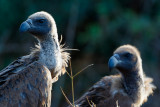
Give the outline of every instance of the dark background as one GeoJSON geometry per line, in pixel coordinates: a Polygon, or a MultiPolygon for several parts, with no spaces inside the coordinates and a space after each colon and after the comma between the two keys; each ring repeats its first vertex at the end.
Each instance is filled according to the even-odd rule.
{"type": "MultiPolygon", "coordinates": [[[[74,74],[80,70],[88,65],[93,63],[94,65],[86,70],[76,77],[74,81],[75,93],[75,99],[77,99],[90,87],[101,78],[106,75],[112,75],[108,72],[107,63],[109,58],[114,50],[121,45],[126,44],[131,44],[137,47],[140,51],[142,56],[143,62],[143,68],[147,76],[154,78],[154,83],[157,87],[152,97],[150,95],[148,102],[143,105],[143,107],[159,107],[160,101],[160,90],[159,92],[160,84],[160,0],[24,0],[26,1],[18,0],[0,0],[0,69],[5,67],[14,60],[19,57],[30,53],[30,47],[34,47],[34,44],[38,42],[29,34],[20,34],[18,31],[20,25],[27,17],[35,12],[44,10],[50,13],[54,18],[57,24],[59,38],[62,33],[63,37],[63,42],[70,48],[75,48],[81,51],[70,51],[72,55],[71,56],[72,66],[74,74]]],[[[52,97],[52,107],[62,107],[66,105],[65,99],[60,90],[60,86],[62,87],[66,94],[68,98],[72,101],[71,96],[71,81],[69,77],[65,74],[59,78],[59,81],[53,84],[52,97]]]]}

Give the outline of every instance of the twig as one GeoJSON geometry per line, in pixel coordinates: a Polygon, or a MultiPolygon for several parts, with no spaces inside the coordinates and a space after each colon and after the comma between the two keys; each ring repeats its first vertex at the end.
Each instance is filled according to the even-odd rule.
{"type": "Polygon", "coordinates": [[[72,78],[68,71],[66,71],[67,75],[71,78],[72,78]]]}
{"type": "Polygon", "coordinates": [[[72,91],[72,105],[71,103],[65,94],[61,87],[60,87],[63,94],[67,102],[73,107],[75,107],[75,103],[74,94],[74,78],[78,75],[83,71],[89,67],[93,65],[94,64],[91,64],[87,66],[74,75],[73,74],[72,68],[71,65],[71,61],[69,61],[70,72],[72,73],[70,73],[67,71],[66,71],[68,75],[71,79],[72,91]]]}
{"type": "Polygon", "coordinates": [[[69,105],[74,106],[72,104],[67,97],[64,92],[62,88],[60,87],[61,90],[66,100],[69,105]]]}
{"type": "Polygon", "coordinates": [[[91,107],[96,107],[96,106],[92,101],[92,99],[90,102],[87,96],[86,98],[90,106],[91,107]]]}
{"type": "Polygon", "coordinates": [[[90,106],[91,107],[92,107],[92,106],[87,96],[86,98],[90,106]]]}
{"type": "Polygon", "coordinates": [[[78,75],[83,71],[89,67],[94,65],[95,64],[91,64],[87,66],[74,75],[73,78],[74,78],[78,75]]]}
{"type": "Polygon", "coordinates": [[[71,61],[70,60],[70,65],[71,77],[72,90],[72,95],[73,107],[75,107],[74,100],[74,81],[73,83],[74,79],[72,69],[71,65],[71,61]]]}

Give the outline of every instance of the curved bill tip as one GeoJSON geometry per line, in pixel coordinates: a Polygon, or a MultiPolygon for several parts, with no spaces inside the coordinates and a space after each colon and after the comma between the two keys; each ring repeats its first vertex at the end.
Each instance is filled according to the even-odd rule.
{"type": "Polygon", "coordinates": [[[108,63],[109,71],[110,71],[115,68],[118,63],[118,60],[113,56],[109,59],[108,63]]]}
{"type": "Polygon", "coordinates": [[[30,26],[26,21],[24,22],[20,25],[19,31],[22,32],[27,32],[30,27],[30,26]]]}

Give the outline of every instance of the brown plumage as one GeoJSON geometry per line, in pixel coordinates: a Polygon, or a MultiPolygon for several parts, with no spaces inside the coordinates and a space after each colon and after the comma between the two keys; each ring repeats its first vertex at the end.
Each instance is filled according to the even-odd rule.
{"type": "Polygon", "coordinates": [[[36,47],[30,54],[19,58],[13,62],[4,69],[0,71],[0,107],[50,107],[51,103],[51,95],[52,83],[56,81],[57,81],[59,75],[64,74],[65,72],[65,67],[67,67],[67,63],[70,57],[69,58],[69,53],[65,52],[66,49],[61,46],[60,45],[58,41],[58,37],[56,25],[54,20],[51,15],[45,12],[38,12],[28,17],[28,19],[21,24],[20,29],[21,32],[27,32],[31,34],[35,37],[36,37],[39,43],[36,47]]]}
{"type": "Polygon", "coordinates": [[[146,102],[149,95],[153,93],[153,89],[155,89],[155,87],[152,83],[152,78],[146,77],[143,72],[141,58],[138,50],[134,47],[130,45],[124,45],[115,50],[114,54],[110,59],[108,63],[109,68],[110,70],[115,69],[120,72],[119,73],[118,75],[106,76],[103,78],[89,89],[82,97],[75,102],[76,105],[80,107],[88,107],[92,106],[101,107],[119,107],[117,106],[124,107],[137,107],[141,106],[144,102],[146,102]]]}

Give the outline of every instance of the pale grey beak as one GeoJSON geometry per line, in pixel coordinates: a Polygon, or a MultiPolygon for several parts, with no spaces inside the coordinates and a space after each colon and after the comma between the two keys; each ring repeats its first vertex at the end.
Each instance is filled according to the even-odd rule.
{"type": "Polygon", "coordinates": [[[25,21],[20,25],[19,31],[22,32],[27,32],[31,27],[32,21],[33,20],[29,19],[25,21]]]}

